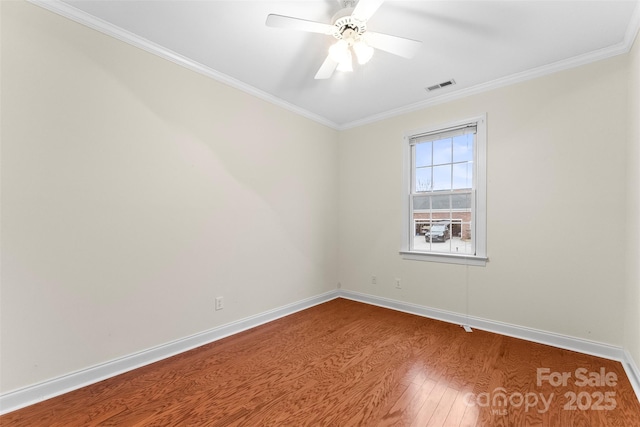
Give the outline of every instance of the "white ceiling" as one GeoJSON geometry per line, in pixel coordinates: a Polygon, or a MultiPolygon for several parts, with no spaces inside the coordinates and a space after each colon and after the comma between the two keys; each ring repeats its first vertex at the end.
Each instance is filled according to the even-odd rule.
{"type": "Polygon", "coordinates": [[[368,30],[424,41],[415,58],[409,60],[378,50],[368,64],[356,67],[353,73],[336,72],[329,80],[315,80],[314,75],[326,57],[328,47],[335,41],[331,36],[266,27],[265,21],[268,14],[273,13],[328,23],[341,6],[336,0],[261,1],[117,0],[83,1],[73,0],[31,0],[36,3],[225,82],[338,129],[346,128],[471,93],[586,63],[628,51],[639,25],[640,4],[637,0],[575,1],[456,1],[405,1],[387,0],[368,22],[368,30]],[[457,85],[429,93],[424,88],[454,78],[457,85]]]}

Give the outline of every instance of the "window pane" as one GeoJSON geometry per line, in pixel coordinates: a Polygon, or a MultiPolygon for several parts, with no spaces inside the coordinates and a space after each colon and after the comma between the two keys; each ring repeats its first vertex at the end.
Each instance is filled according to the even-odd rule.
{"type": "Polygon", "coordinates": [[[431,191],[433,186],[432,185],[432,167],[422,167],[420,168],[416,168],[415,179],[416,177],[415,188],[415,192],[420,192],[431,191]]]}
{"type": "Polygon", "coordinates": [[[436,166],[433,167],[433,191],[442,190],[451,190],[452,186],[451,179],[452,164],[446,164],[448,165],[436,166]]]}
{"type": "Polygon", "coordinates": [[[471,238],[470,240],[471,232],[471,228],[470,223],[464,223],[464,221],[461,225],[461,231],[457,233],[452,237],[451,244],[451,252],[460,254],[473,255],[474,253],[471,238]]]}
{"type": "Polygon", "coordinates": [[[473,157],[473,146],[474,134],[468,134],[464,135],[457,136],[453,138],[453,162],[472,161],[473,157]]]}
{"type": "Polygon", "coordinates": [[[453,164],[453,189],[463,189],[472,188],[473,176],[473,162],[466,162],[464,163],[453,164]]]}
{"type": "Polygon", "coordinates": [[[430,209],[430,202],[431,196],[414,196],[413,199],[413,209],[416,210],[426,210],[430,209]]]}
{"type": "Polygon", "coordinates": [[[455,194],[451,196],[452,198],[452,209],[457,210],[471,210],[471,194],[455,194]]]}
{"type": "MultiPolygon", "coordinates": [[[[432,197],[432,210],[450,210],[450,195],[437,195],[432,197]]],[[[447,211],[446,216],[439,219],[448,219],[449,215],[447,211]]]]}
{"type": "Polygon", "coordinates": [[[471,237],[472,235],[471,222],[462,221],[460,225],[460,231],[456,230],[456,233],[452,239],[452,252],[470,255],[475,255],[473,247],[473,243],[471,237]]]}
{"type": "Polygon", "coordinates": [[[427,166],[431,166],[432,162],[432,143],[430,140],[429,142],[421,143],[416,145],[415,148],[416,163],[415,165],[416,167],[427,166]]]}
{"type": "Polygon", "coordinates": [[[452,138],[449,138],[441,140],[433,141],[433,165],[437,164],[452,163],[452,150],[451,146],[452,142],[452,138]]]}

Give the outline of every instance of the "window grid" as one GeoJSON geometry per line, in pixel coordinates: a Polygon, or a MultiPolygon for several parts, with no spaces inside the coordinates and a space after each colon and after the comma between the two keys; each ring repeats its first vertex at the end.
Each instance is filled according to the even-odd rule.
{"type": "Polygon", "coordinates": [[[403,216],[400,254],[402,259],[482,266],[487,263],[487,202],[486,198],[487,172],[486,158],[487,152],[487,136],[486,113],[478,116],[438,126],[432,126],[405,133],[403,149],[403,216]],[[427,231],[436,221],[443,221],[448,224],[455,240],[447,239],[435,242],[424,235],[423,228],[427,231]],[[419,145],[449,138],[457,139],[446,153],[445,159],[435,153],[434,145],[419,145]],[[449,168],[444,175],[426,169],[444,165],[449,168]]]}
{"type": "MultiPolygon", "coordinates": [[[[470,206],[462,212],[471,214],[469,220],[454,217],[454,212],[459,211],[453,208],[452,195],[468,195],[471,202],[473,198],[473,180],[474,172],[473,165],[474,151],[470,159],[454,160],[455,155],[454,136],[448,136],[443,138],[426,141],[416,142],[411,145],[411,181],[410,210],[412,214],[414,232],[418,235],[424,232],[426,244],[418,246],[413,238],[409,249],[421,251],[475,255],[475,242],[473,236],[473,210],[470,206]],[[438,209],[439,216],[434,215],[433,197],[428,197],[428,206],[424,209],[416,209],[415,198],[420,195],[429,195],[439,197],[446,196],[448,200],[447,207],[443,209],[438,209]],[[435,184],[434,169],[439,166],[449,166],[449,179],[445,189],[438,189],[439,185],[435,184]],[[471,183],[470,187],[457,188],[455,177],[455,165],[467,165],[467,174],[466,181],[471,183]],[[429,161],[418,163],[417,149],[423,144],[428,145],[429,161]],[[442,146],[446,145],[447,159],[436,158],[436,144],[442,146]],[[446,224],[444,233],[444,237],[437,236],[437,241],[445,240],[441,243],[435,244],[436,233],[428,231],[436,227],[440,230],[442,226],[438,224],[446,224]],[[429,172],[426,185],[419,182],[419,171],[429,172]],[[415,215],[421,213],[428,216],[419,218],[415,215]],[[452,237],[459,237],[455,244],[452,237]],[[423,213],[419,211],[427,211],[423,213]]],[[[469,134],[465,134],[466,144],[469,145],[469,134]]],[[[470,145],[475,149],[474,137],[470,145]]]]}

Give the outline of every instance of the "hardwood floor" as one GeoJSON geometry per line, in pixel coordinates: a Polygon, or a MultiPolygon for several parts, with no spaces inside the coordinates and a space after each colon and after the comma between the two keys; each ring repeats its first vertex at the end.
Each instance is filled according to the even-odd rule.
{"type": "Polygon", "coordinates": [[[458,326],[343,299],[337,299],[165,360],[5,415],[0,420],[1,426],[93,426],[97,425],[146,426],[206,425],[214,426],[640,426],[640,405],[620,363],[569,351],[477,330],[469,334],[458,326]],[[541,382],[538,386],[538,368],[549,368],[540,372],[541,382]],[[584,376],[592,382],[584,386],[584,376]]]}

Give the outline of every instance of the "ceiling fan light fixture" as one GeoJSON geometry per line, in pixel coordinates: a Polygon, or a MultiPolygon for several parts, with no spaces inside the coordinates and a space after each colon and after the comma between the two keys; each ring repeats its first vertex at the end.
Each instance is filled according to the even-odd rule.
{"type": "Polygon", "coordinates": [[[358,41],[354,43],[353,48],[357,58],[359,64],[363,65],[367,63],[372,57],[374,53],[374,49],[362,40],[358,40],[358,41]]]}
{"type": "Polygon", "coordinates": [[[329,48],[329,54],[332,59],[339,64],[344,62],[347,60],[351,60],[350,56],[349,47],[348,43],[344,40],[339,40],[329,48]]]}
{"type": "Polygon", "coordinates": [[[346,53],[346,54],[342,60],[338,63],[337,70],[340,71],[347,72],[351,72],[353,71],[352,56],[351,52],[347,48],[346,53]]]}

